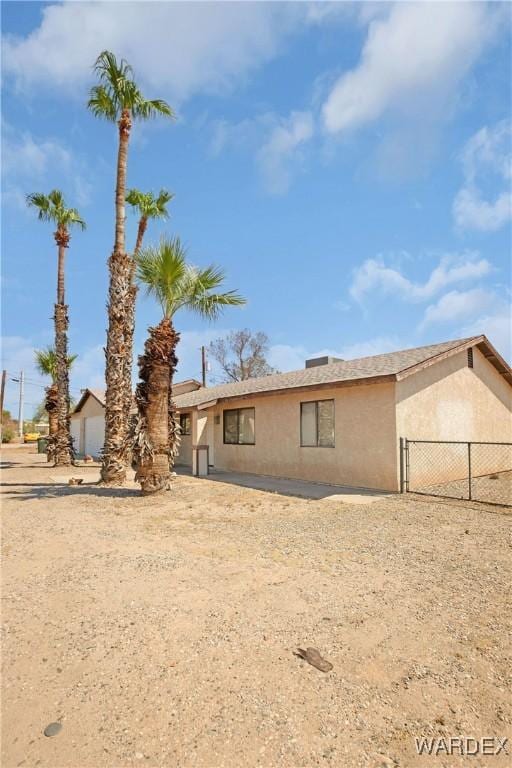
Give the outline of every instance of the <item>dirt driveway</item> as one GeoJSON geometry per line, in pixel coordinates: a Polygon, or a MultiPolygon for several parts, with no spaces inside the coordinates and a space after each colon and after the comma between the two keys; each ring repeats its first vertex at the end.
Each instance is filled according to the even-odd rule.
{"type": "MultiPolygon", "coordinates": [[[[207,767],[299,766],[509,766],[511,757],[417,757],[414,737],[447,736],[510,737],[510,594],[511,572],[510,512],[469,503],[392,496],[369,505],[346,504],[328,499],[307,501],[191,477],[178,478],[173,491],[164,497],[142,499],[133,486],[116,493],[93,485],[67,487],[63,470],[49,469],[31,447],[4,450],[2,607],[3,611],[2,767],[43,766],[50,768],[122,768],[126,766],[207,767]],[[316,646],[334,668],[323,674],[293,654],[297,647],[316,646]],[[55,737],[44,737],[44,727],[57,720],[63,727],[55,737]]],[[[91,481],[97,478],[97,469],[87,469],[91,481]]]]}

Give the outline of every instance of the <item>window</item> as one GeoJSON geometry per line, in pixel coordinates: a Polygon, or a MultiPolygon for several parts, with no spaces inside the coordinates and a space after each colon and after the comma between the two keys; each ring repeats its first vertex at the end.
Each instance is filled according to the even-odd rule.
{"type": "Polygon", "coordinates": [[[335,447],[334,428],[334,400],[321,400],[301,403],[301,447],[335,447]]]}
{"type": "Polygon", "coordinates": [[[225,410],[223,414],[224,416],[224,444],[240,444],[255,445],[255,408],[243,408],[241,409],[225,410]]]}
{"type": "Polygon", "coordinates": [[[182,435],[191,435],[191,422],[190,413],[181,413],[180,416],[180,429],[182,435]]]}
{"type": "Polygon", "coordinates": [[[473,360],[473,348],[468,348],[467,353],[467,357],[468,367],[472,369],[474,365],[473,360]]]}

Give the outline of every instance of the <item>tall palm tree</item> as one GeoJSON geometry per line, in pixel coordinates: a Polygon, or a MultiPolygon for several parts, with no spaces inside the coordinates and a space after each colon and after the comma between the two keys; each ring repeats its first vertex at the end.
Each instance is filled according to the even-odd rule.
{"type": "Polygon", "coordinates": [[[143,354],[139,358],[139,382],[136,389],[138,417],[135,429],[134,456],[137,466],[136,479],[140,482],[143,494],[167,490],[170,484],[170,469],[176,453],[176,430],[172,397],[172,381],[177,362],[176,346],[180,338],[173,325],[173,319],[178,310],[188,310],[210,320],[216,319],[224,307],[244,304],[245,300],[236,291],[218,292],[224,281],[224,272],[216,266],[199,269],[187,263],[186,251],[178,237],[161,239],[159,246],[146,248],[136,255],[138,281],[146,286],[147,293],[155,298],[160,305],[163,316],[157,327],[150,327],[143,354]]]}
{"type": "MultiPolygon", "coordinates": [[[[47,447],[47,460],[52,461],[54,457],[55,441],[57,430],[58,402],[57,371],[57,356],[54,347],[47,347],[46,349],[40,350],[35,350],[35,362],[37,371],[42,375],[50,377],[52,383],[45,390],[45,408],[48,414],[49,437],[47,447]]],[[[67,359],[68,370],[70,368],[78,355],[69,355],[67,359]]]]}
{"type": "Polygon", "coordinates": [[[125,307],[130,301],[130,295],[133,285],[135,268],[133,259],[125,252],[125,200],[128,144],[133,119],[146,120],[159,115],[175,117],[171,108],[164,100],[149,100],[144,97],[134,79],[132,69],[124,59],[118,61],[113,53],[104,50],[95,61],[94,70],[100,82],[91,89],[88,107],[95,116],[117,123],[119,135],[115,200],[115,238],[113,251],[109,260],[110,275],[108,308],[109,322],[106,351],[105,442],[103,452],[101,478],[105,484],[118,485],[123,483],[126,476],[125,455],[128,427],[125,409],[124,380],[127,349],[125,307]]]}
{"type": "Polygon", "coordinates": [[[27,196],[27,204],[38,209],[38,220],[52,222],[56,227],[54,237],[58,248],[57,299],[54,316],[55,330],[56,377],[57,389],[57,428],[54,443],[53,457],[56,466],[67,466],[73,463],[74,451],[70,433],[69,410],[70,406],[69,387],[69,373],[67,345],[68,315],[68,307],[65,303],[65,251],[69,244],[71,226],[77,226],[85,230],[85,223],[76,208],[67,208],[62,192],[55,189],[48,194],[34,193],[27,196]]]}
{"type": "MultiPolygon", "coordinates": [[[[134,188],[129,190],[126,196],[126,202],[132,207],[139,217],[137,236],[135,247],[135,254],[140,251],[149,219],[168,219],[167,205],[175,195],[162,188],[157,196],[151,192],[144,193],[134,188]]],[[[135,321],[135,312],[137,288],[135,284],[131,284],[128,299],[125,309],[125,350],[124,393],[125,421],[129,425],[130,412],[132,405],[132,378],[133,344],[135,321]]],[[[129,446],[126,442],[125,455],[125,462],[129,451],[129,446]]]]}

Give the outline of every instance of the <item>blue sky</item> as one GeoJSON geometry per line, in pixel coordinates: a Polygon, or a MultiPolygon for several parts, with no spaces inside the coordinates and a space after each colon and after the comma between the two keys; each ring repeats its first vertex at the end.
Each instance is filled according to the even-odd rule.
{"type": "MultiPolygon", "coordinates": [[[[146,96],[167,98],[179,116],[173,125],[162,120],[133,129],[128,168],[129,186],[155,191],[164,186],[175,193],[169,223],[149,226],[147,243],[167,232],[179,234],[189,247],[190,261],[202,265],[215,261],[226,269],[228,288],[237,288],[248,300],[246,308],[230,310],[213,326],[183,313],[175,319],[181,333],[179,378],[200,375],[200,345],[231,329],[246,327],[269,334],[271,362],[283,371],[302,367],[305,357],[327,352],[348,358],[484,332],[510,360],[511,151],[511,5],[495,3],[207,3],[2,3],[3,69],[2,163],[3,341],[4,365],[13,376],[23,367],[27,376],[27,414],[42,398],[44,381],[33,371],[33,349],[51,343],[56,259],[51,227],[37,222],[24,203],[25,193],[59,187],[87,220],[87,231],[73,233],[67,264],[67,297],[70,307],[70,349],[78,355],[71,384],[75,397],[83,386],[102,386],[106,321],[107,261],[113,242],[113,196],[117,136],[113,125],[95,120],[85,109],[94,58],[105,47],[130,60],[146,96]]],[[[158,308],[142,295],[138,303],[136,345],[140,352],[148,325],[158,320],[158,308]]],[[[6,406],[16,411],[16,383],[8,382],[6,406]]],[[[128,245],[133,245],[137,219],[128,213],[128,245]]]]}

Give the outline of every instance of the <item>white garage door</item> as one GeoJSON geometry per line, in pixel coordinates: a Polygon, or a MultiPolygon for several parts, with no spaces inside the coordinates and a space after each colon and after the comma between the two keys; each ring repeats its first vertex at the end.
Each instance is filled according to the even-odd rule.
{"type": "Polygon", "coordinates": [[[97,458],[99,456],[104,444],[105,423],[104,416],[100,415],[101,416],[88,417],[84,419],[85,438],[84,442],[85,446],[85,453],[97,458]]]}
{"type": "Polygon", "coordinates": [[[81,452],[80,437],[80,430],[81,418],[72,418],[70,421],[70,429],[71,435],[73,439],[73,443],[74,449],[77,454],[81,452]]]}

